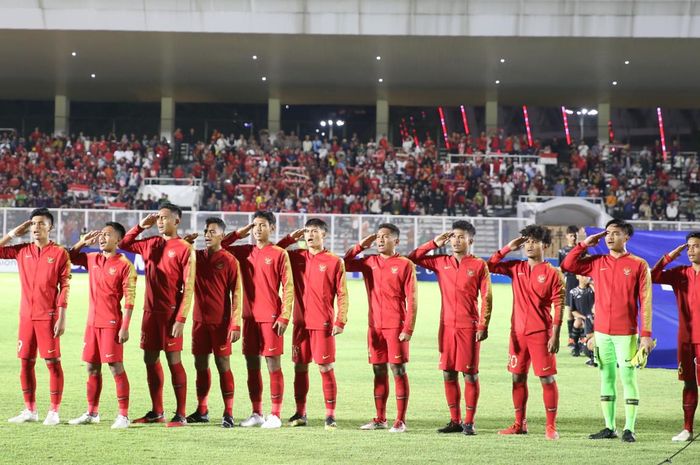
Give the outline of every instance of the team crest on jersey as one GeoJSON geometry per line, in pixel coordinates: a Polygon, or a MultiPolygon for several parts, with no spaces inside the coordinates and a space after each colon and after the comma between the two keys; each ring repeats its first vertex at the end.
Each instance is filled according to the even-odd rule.
{"type": "Polygon", "coordinates": [[[475,274],[474,270],[469,269],[468,271],[467,269],[467,274],[469,277],[473,277],[475,274]]]}
{"type": "Polygon", "coordinates": [[[543,284],[546,280],[546,275],[542,274],[540,275],[538,275],[537,279],[539,283],[543,284]]]}
{"type": "Polygon", "coordinates": [[[110,267],[108,271],[109,274],[113,276],[117,273],[117,271],[116,267],[110,267]]]}
{"type": "Polygon", "coordinates": [[[328,265],[323,264],[319,265],[319,271],[321,272],[325,272],[327,268],[327,266],[328,265]]]}
{"type": "Polygon", "coordinates": [[[213,266],[218,270],[222,270],[224,267],[224,263],[222,262],[218,262],[213,266]]]}
{"type": "Polygon", "coordinates": [[[393,274],[397,274],[399,269],[397,266],[393,266],[395,267],[391,267],[391,273],[393,274]]]}
{"type": "Polygon", "coordinates": [[[623,272],[625,276],[629,276],[631,274],[632,270],[630,268],[626,267],[623,270],[623,272]]]}
{"type": "Polygon", "coordinates": [[[55,262],[55,258],[51,257],[47,257],[47,262],[50,264],[55,262]]]}
{"type": "Polygon", "coordinates": [[[174,250],[170,250],[169,252],[168,250],[168,257],[170,258],[174,258],[176,256],[176,252],[174,250]]]}
{"type": "Polygon", "coordinates": [[[272,264],[272,258],[266,257],[265,257],[264,261],[266,265],[268,265],[272,264]]]}

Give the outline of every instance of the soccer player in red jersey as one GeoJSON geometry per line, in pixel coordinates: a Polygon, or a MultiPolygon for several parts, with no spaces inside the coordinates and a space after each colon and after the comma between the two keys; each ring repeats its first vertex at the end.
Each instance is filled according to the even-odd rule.
{"type": "Polygon", "coordinates": [[[239,425],[246,427],[260,426],[267,429],[280,428],[282,425],[280,417],[284,390],[284,380],[281,368],[281,356],[284,351],[284,334],[292,314],[294,298],[294,283],[289,257],[286,251],[270,242],[270,236],[275,230],[276,219],[273,213],[265,211],[257,211],[253,216],[253,223],[226,236],[221,244],[239,260],[244,291],[243,326],[243,353],[246,359],[249,395],[252,405],[252,414],[239,425]],[[260,356],[264,356],[270,376],[271,414],[262,419],[262,380],[260,366],[260,356]],[[234,242],[248,235],[251,230],[256,244],[229,246],[234,242]],[[279,295],[280,285],[282,289],[282,300],[279,295]]]}
{"type": "Polygon", "coordinates": [[[337,385],[334,373],[335,351],[335,336],[342,333],[347,322],[348,298],[344,261],[324,248],[324,240],[328,231],[328,226],[323,220],[312,218],[307,221],[304,229],[295,231],[277,244],[281,247],[288,247],[304,236],[308,250],[299,249],[288,251],[294,276],[295,304],[293,315],[293,360],[295,364],[295,379],[294,384],[297,409],[295,413],[289,420],[290,426],[303,426],[307,424],[306,409],[306,399],[309,387],[308,366],[312,360],[318,364],[322,379],[326,410],[325,429],[332,430],[337,427],[335,416],[337,385]],[[334,299],[337,303],[337,314],[334,309],[334,299]]]}
{"type": "MultiPolygon", "coordinates": [[[[226,225],[220,218],[211,217],[206,219],[204,234],[206,249],[196,251],[196,274],[192,337],[192,350],[195,360],[195,368],[197,372],[196,383],[198,406],[196,411],[187,417],[187,423],[209,423],[209,415],[207,402],[211,384],[211,375],[209,367],[209,354],[213,353],[220,380],[220,387],[225,406],[222,421],[222,427],[231,429],[234,425],[232,413],[234,397],[234,380],[230,366],[231,344],[239,340],[243,297],[242,284],[238,259],[221,247],[226,225]]],[[[185,237],[188,242],[196,239],[197,233],[185,237]]]]}
{"type": "Polygon", "coordinates": [[[562,273],[544,259],[544,253],[551,244],[551,231],[543,226],[531,225],[520,231],[521,236],[513,240],[489,259],[488,266],[491,272],[507,276],[512,279],[513,299],[508,369],[512,374],[512,393],[515,412],[515,423],[509,427],[498,432],[503,435],[528,434],[526,411],[528,396],[527,376],[531,364],[542,385],[546,419],[545,437],[550,440],[560,439],[555,425],[558,405],[558,390],[555,378],[557,372],[556,363],[564,302],[564,279],[562,273]],[[508,254],[523,248],[528,260],[502,261],[508,254]]]}
{"type": "Polygon", "coordinates": [[[638,349],[638,327],[642,326],[639,347],[648,354],[654,348],[651,337],[652,311],[651,274],[646,261],[627,252],[626,244],[634,233],[633,226],[623,220],[613,219],[606,224],[605,231],[589,236],[569,253],[561,264],[561,270],[591,277],[595,286],[596,298],[595,306],[594,333],[588,335],[588,348],[596,351],[601,377],[601,406],[606,428],[589,436],[590,439],[613,439],[618,437],[615,423],[618,371],[623,385],[626,419],[621,440],[625,442],[636,442],[635,427],[639,401],[639,392],[636,368],[630,363],[638,349]],[[610,253],[605,255],[584,256],[588,247],[594,247],[604,237],[610,253]],[[641,326],[638,321],[638,314],[641,314],[641,326]]]}
{"type": "Polygon", "coordinates": [[[133,264],[124,256],[117,252],[117,245],[127,232],[121,224],[109,221],[101,231],[91,231],[70,250],[71,262],[88,269],[90,282],[88,319],[85,332],[82,358],[87,364],[88,377],[87,386],[88,410],[78,418],[68,421],[72,425],[99,423],[99,404],[102,387],[102,363],[107,363],[115,381],[119,412],[112,426],[113,429],[129,428],[128,408],[129,402],[129,382],[123,364],[123,345],[129,338],[129,326],[133,310],[137,275],[133,264]],[[100,252],[82,253],[81,248],[99,243],[100,252]],[[124,297],[124,316],[121,310],[121,301],[124,297]]]}
{"type": "Polygon", "coordinates": [[[167,427],[186,426],[186,402],[187,380],[186,373],[181,361],[181,354],[183,343],[183,329],[192,305],[195,284],[196,256],[193,246],[178,236],[177,230],[182,214],[181,208],[171,204],[163,204],[157,214],[151,214],[142,219],[138,225],[129,230],[119,245],[121,249],[140,254],[146,265],[146,290],[141,337],[141,347],[144,351],[144,359],[152,404],[152,409],[143,417],[136,419],[133,423],[165,423],[162,395],[164,376],[160,361],[160,351],[164,351],[169,365],[177,405],[176,413],[167,427]],[[137,240],[138,235],[157,224],[159,235],[137,240]]]}
{"type": "Polygon", "coordinates": [[[21,362],[20,379],[26,408],[18,415],[7,420],[12,423],[37,422],[38,418],[35,396],[36,388],[35,365],[37,353],[45,360],[49,373],[50,397],[50,408],[44,421],[44,425],[53,426],[60,422],[59,413],[64,381],[64,377],[60,359],[60,337],[64,332],[71,273],[71,265],[69,256],[66,250],[49,240],[49,233],[53,228],[54,218],[47,208],[32,210],[29,220],[16,227],[0,240],[0,259],[15,259],[18,265],[21,287],[21,296],[17,356],[21,362]],[[22,236],[30,231],[32,242],[6,246],[14,238],[22,236]]]}
{"type": "Polygon", "coordinates": [[[344,258],[347,271],[357,271],[363,274],[369,302],[368,341],[369,363],[373,365],[374,377],[374,392],[376,416],[372,421],[362,426],[362,430],[386,429],[388,426],[386,416],[386,405],[389,393],[389,386],[387,364],[391,367],[395,382],[397,409],[397,417],[389,432],[402,433],[406,431],[406,412],[410,393],[406,365],[409,360],[409,342],[414,330],[417,311],[417,287],[415,265],[408,259],[395,252],[396,246],[399,242],[399,230],[394,224],[384,223],[379,225],[377,233],[369,235],[347,252],[344,258]],[[378,254],[355,258],[363,251],[369,248],[376,241],[378,254]]]}
{"type": "Polygon", "coordinates": [[[698,402],[698,384],[700,384],[700,322],[700,232],[690,232],[686,238],[686,243],[663,256],[650,271],[653,283],[671,285],[677,299],[679,329],[678,334],[678,379],[684,382],[683,395],[684,429],[677,435],[672,438],[673,441],[692,441],[694,417],[698,402]],[[678,266],[667,270],[663,268],[678,258],[685,248],[691,265],[678,266]]]}
{"type": "Polygon", "coordinates": [[[451,231],[442,234],[421,246],[410,254],[409,258],[417,264],[436,273],[441,292],[441,313],[439,333],[440,368],[443,372],[445,393],[451,417],[450,421],[445,427],[438,429],[439,433],[454,433],[461,432],[467,435],[475,435],[474,421],[480,389],[478,375],[480,343],[488,337],[488,329],[492,308],[492,294],[490,274],[485,261],[470,254],[476,231],[471,223],[461,220],[453,223],[451,231]],[[466,408],[464,422],[461,418],[461,396],[458,372],[462,372],[465,382],[465,394],[466,408]],[[427,255],[431,251],[445,246],[449,240],[453,254],[447,255],[439,254],[427,255]],[[481,300],[480,312],[478,304],[479,296],[481,300]]]}

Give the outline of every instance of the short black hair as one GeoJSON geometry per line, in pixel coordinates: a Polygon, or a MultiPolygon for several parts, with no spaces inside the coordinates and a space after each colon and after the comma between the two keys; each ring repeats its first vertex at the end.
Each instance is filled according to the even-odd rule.
{"type": "Polygon", "coordinates": [[[567,227],[566,234],[575,234],[577,235],[579,231],[580,227],[575,225],[571,225],[567,227]]]}
{"type": "Polygon", "coordinates": [[[606,230],[609,226],[613,226],[622,229],[629,237],[633,237],[634,230],[633,226],[629,223],[621,219],[612,219],[604,226],[606,230]]]}
{"type": "Polygon", "coordinates": [[[215,224],[220,227],[222,231],[226,231],[226,226],[224,221],[221,218],[217,217],[208,217],[205,221],[205,226],[207,227],[212,224],[215,224]]]}
{"type": "Polygon", "coordinates": [[[399,228],[395,225],[391,223],[381,223],[377,228],[377,232],[381,229],[389,229],[396,238],[399,238],[400,234],[400,232],[399,228]]]}
{"type": "Polygon", "coordinates": [[[274,214],[270,211],[256,211],[253,216],[253,219],[260,218],[262,218],[268,221],[268,222],[271,226],[275,226],[276,224],[276,219],[274,214]]]}
{"type": "Polygon", "coordinates": [[[546,245],[551,245],[551,230],[543,226],[532,224],[534,225],[529,225],[520,231],[520,236],[527,238],[531,238],[542,242],[546,245]]]}
{"type": "Polygon", "coordinates": [[[126,231],[123,225],[117,222],[109,222],[105,223],[106,228],[107,227],[111,227],[120,235],[120,239],[123,239],[126,233],[126,231]]]}
{"type": "Polygon", "coordinates": [[[54,218],[53,216],[47,208],[38,208],[33,210],[30,214],[30,220],[35,217],[37,216],[41,216],[46,217],[50,220],[52,227],[54,224],[54,218]]]}
{"type": "Polygon", "coordinates": [[[327,233],[329,228],[326,222],[318,218],[311,218],[305,223],[305,227],[316,227],[327,233]]]}
{"type": "Polygon", "coordinates": [[[458,221],[454,221],[452,225],[452,229],[457,229],[465,231],[469,236],[474,237],[476,234],[476,230],[474,226],[469,222],[464,220],[456,220],[458,221]]]}
{"type": "Polygon", "coordinates": [[[159,209],[166,209],[175,214],[178,218],[182,218],[182,210],[180,207],[169,202],[165,202],[165,203],[160,204],[159,209]]]}
{"type": "Polygon", "coordinates": [[[696,231],[692,232],[689,232],[686,237],[686,241],[690,240],[691,238],[700,239],[700,231],[696,231]]]}

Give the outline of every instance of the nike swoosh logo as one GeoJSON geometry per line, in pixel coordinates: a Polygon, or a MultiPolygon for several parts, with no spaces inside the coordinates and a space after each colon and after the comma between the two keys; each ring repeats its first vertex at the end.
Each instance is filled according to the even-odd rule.
{"type": "Polygon", "coordinates": [[[177,343],[173,342],[170,342],[166,345],[169,347],[173,346],[177,343]]]}
{"type": "Polygon", "coordinates": [[[267,350],[271,352],[276,350],[278,348],[276,347],[272,348],[270,348],[267,350]]]}
{"type": "Polygon", "coordinates": [[[109,358],[114,356],[114,354],[106,354],[106,357],[109,358]]]}
{"type": "Polygon", "coordinates": [[[228,347],[225,345],[224,346],[220,346],[219,350],[224,350],[228,347]]]}
{"type": "Polygon", "coordinates": [[[48,353],[54,353],[55,352],[55,348],[54,350],[48,350],[48,353]]]}
{"type": "Polygon", "coordinates": [[[548,367],[544,367],[543,370],[544,371],[546,371],[550,369],[551,368],[549,365],[548,367]]]}
{"type": "Polygon", "coordinates": [[[323,360],[330,358],[330,355],[325,355],[321,357],[323,358],[321,359],[325,359],[323,360]]]}
{"type": "Polygon", "coordinates": [[[608,269],[609,268],[600,268],[600,271],[604,271],[608,269]]]}
{"type": "Polygon", "coordinates": [[[400,355],[395,355],[394,358],[396,359],[400,359],[403,357],[400,355]]]}

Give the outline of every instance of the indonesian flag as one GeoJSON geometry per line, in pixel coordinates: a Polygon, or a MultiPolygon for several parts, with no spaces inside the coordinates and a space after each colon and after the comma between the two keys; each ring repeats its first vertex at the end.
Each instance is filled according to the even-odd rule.
{"type": "Polygon", "coordinates": [[[89,195],[89,186],[84,184],[70,184],[68,187],[68,192],[72,194],[77,197],[88,197],[89,195]]]}

